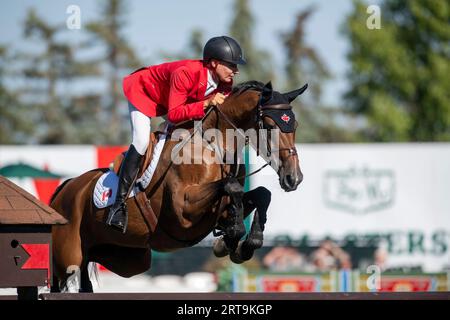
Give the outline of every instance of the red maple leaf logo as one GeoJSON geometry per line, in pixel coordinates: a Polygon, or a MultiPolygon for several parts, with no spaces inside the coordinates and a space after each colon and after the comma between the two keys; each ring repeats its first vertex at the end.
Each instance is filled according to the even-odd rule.
{"type": "Polygon", "coordinates": [[[281,116],[281,120],[285,121],[287,124],[289,122],[290,118],[288,115],[284,114],[281,116]]]}

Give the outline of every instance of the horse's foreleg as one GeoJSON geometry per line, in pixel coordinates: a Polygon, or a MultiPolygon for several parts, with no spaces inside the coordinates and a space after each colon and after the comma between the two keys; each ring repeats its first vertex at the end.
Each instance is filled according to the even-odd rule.
{"type": "Polygon", "coordinates": [[[243,198],[244,196],[243,186],[235,179],[230,179],[224,186],[224,190],[230,197],[230,203],[227,209],[228,213],[227,217],[224,221],[224,231],[225,235],[224,240],[228,248],[232,250],[236,249],[240,239],[245,235],[244,214],[243,198]]]}
{"type": "MultiPolygon", "coordinates": [[[[230,253],[231,243],[233,240],[226,231],[226,226],[231,224],[228,219],[229,214],[227,217],[223,219],[221,225],[221,229],[225,235],[216,239],[213,246],[213,251],[216,257],[224,257],[230,253]]],[[[257,208],[258,198],[260,188],[258,188],[244,193],[242,198],[243,212],[243,218],[242,220],[246,218],[257,208]]],[[[236,249],[238,242],[241,239],[234,240],[235,248],[236,249]]],[[[269,194],[270,197],[270,191],[269,194]]]]}
{"type": "MultiPolygon", "coordinates": [[[[251,259],[255,250],[261,248],[263,244],[263,233],[266,221],[267,221],[267,210],[271,200],[271,195],[270,191],[263,187],[260,187],[248,192],[244,196],[244,208],[249,209],[256,208],[251,228],[247,237],[244,241],[240,242],[236,250],[232,251],[230,254],[231,261],[238,263],[251,259]]],[[[245,211],[250,213],[252,211],[245,211]]]]}
{"type": "Polygon", "coordinates": [[[251,212],[250,210],[256,209],[255,216],[258,215],[258,224],[256,224],[254,219],[249,236],[250,238],[252,235],[252,231],[259,232],[263,232],[267,218],[267,211],[271,201],[271,192],[266,188],[261,186],[245,193],[243,201],[244,201],[244,207],[248,216],[251,212]]]}

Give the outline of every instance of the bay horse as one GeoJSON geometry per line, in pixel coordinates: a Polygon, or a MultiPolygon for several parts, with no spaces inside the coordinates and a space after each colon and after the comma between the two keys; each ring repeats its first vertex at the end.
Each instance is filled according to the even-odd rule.
{"type": "MultiPolygon", "coordinates": [[[[176,164],[173,160],[174,148],[181,143],[175,139],[167,139],[151,182],[143,192],[149,201],[157,219],[156,227],[152,231],[136,203],[130,197],[127,201],[129,215],[127,233],[117,232],[105,224],[108,208],[100,209],[94,206],[92,196],[97,179],[109,169],[96,169],[64,182],[54,193],[50,205],[70,222],[66,225],[54,226],[52,233],[53,265],[53,281],[52,292],[57,292],[65,286],[71,270],[75,267],[80,271],[80,292],[93,292],[89,277],[88,262],[100,263],[111,271],[123,277],[130,277],[147,271],[151,265],[151,250],[167,252],[195,245],[212,232],[218,237],[213,246],[214,254],[219,257],[229,255],[232,262],[239,263],[251,259],[254,251],[262,246],[264,228],[271,192],[262,186],[244,193],[246,170],[244,163],[219,163],[213,161],[190,164],[176,164]],[[241,240],[246,232],[243,220],[255,210],[253,221],[246,238],[241,240]]],[[[279,148],[275,150],[269,143],[269,137],[264,142],[258,135],[256,143],[259,147],[266,146],[265,160],[278,162],[277,171],[281,188],[288,192],[295,190],[303,178],[295,145],[295,132],[297,125],[290,103],[306,89],[307,85],[297,90],[282,94],[273,90],[270,82],[265,84],[255,81],[250,81],[235,87],[223,104],[212,108],[202,120],[202,130],[216,129],[223,133],[228,129],[264,131],[269,135],[275,132],[279,133],[279,148]]],[[[242,154],[243,147],[228,146],[220,152],[242,154]]],[[[192,129],[192,122],[176,127],[192,129]]]]}

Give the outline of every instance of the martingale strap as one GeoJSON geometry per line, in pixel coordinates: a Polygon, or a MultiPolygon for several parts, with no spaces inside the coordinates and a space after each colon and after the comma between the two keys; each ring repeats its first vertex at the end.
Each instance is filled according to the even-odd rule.
{"type": "Polygon", "coordinates": [[[157,223],[158,223],[158,218],[154,212],[151,206],[150,201],[147,197],[145,193],[146,192],[141,192],[136,195],[135,200],[138,207],[151,234],[155,231],[157,223]]]}

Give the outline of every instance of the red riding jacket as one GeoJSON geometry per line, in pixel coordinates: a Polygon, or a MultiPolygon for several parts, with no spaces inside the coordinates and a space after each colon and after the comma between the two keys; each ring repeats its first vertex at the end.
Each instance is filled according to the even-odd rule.
{"type": "Polygon", "coordinates": [[[208,80],[208,70],[201,60],[181,60],[142,68],[137,70],[124,78],[123,83],[123,90],[126,97],[130,103],[143,113],[149,117],[160,116],[167,114],[169,121],[176,123],[188,120],[201,119],[204,115],[203,101],[219,91],[226,95],[231,92],[232,83],[228,84],[220,83],[216,90],[205,96],[208,80]]]}

